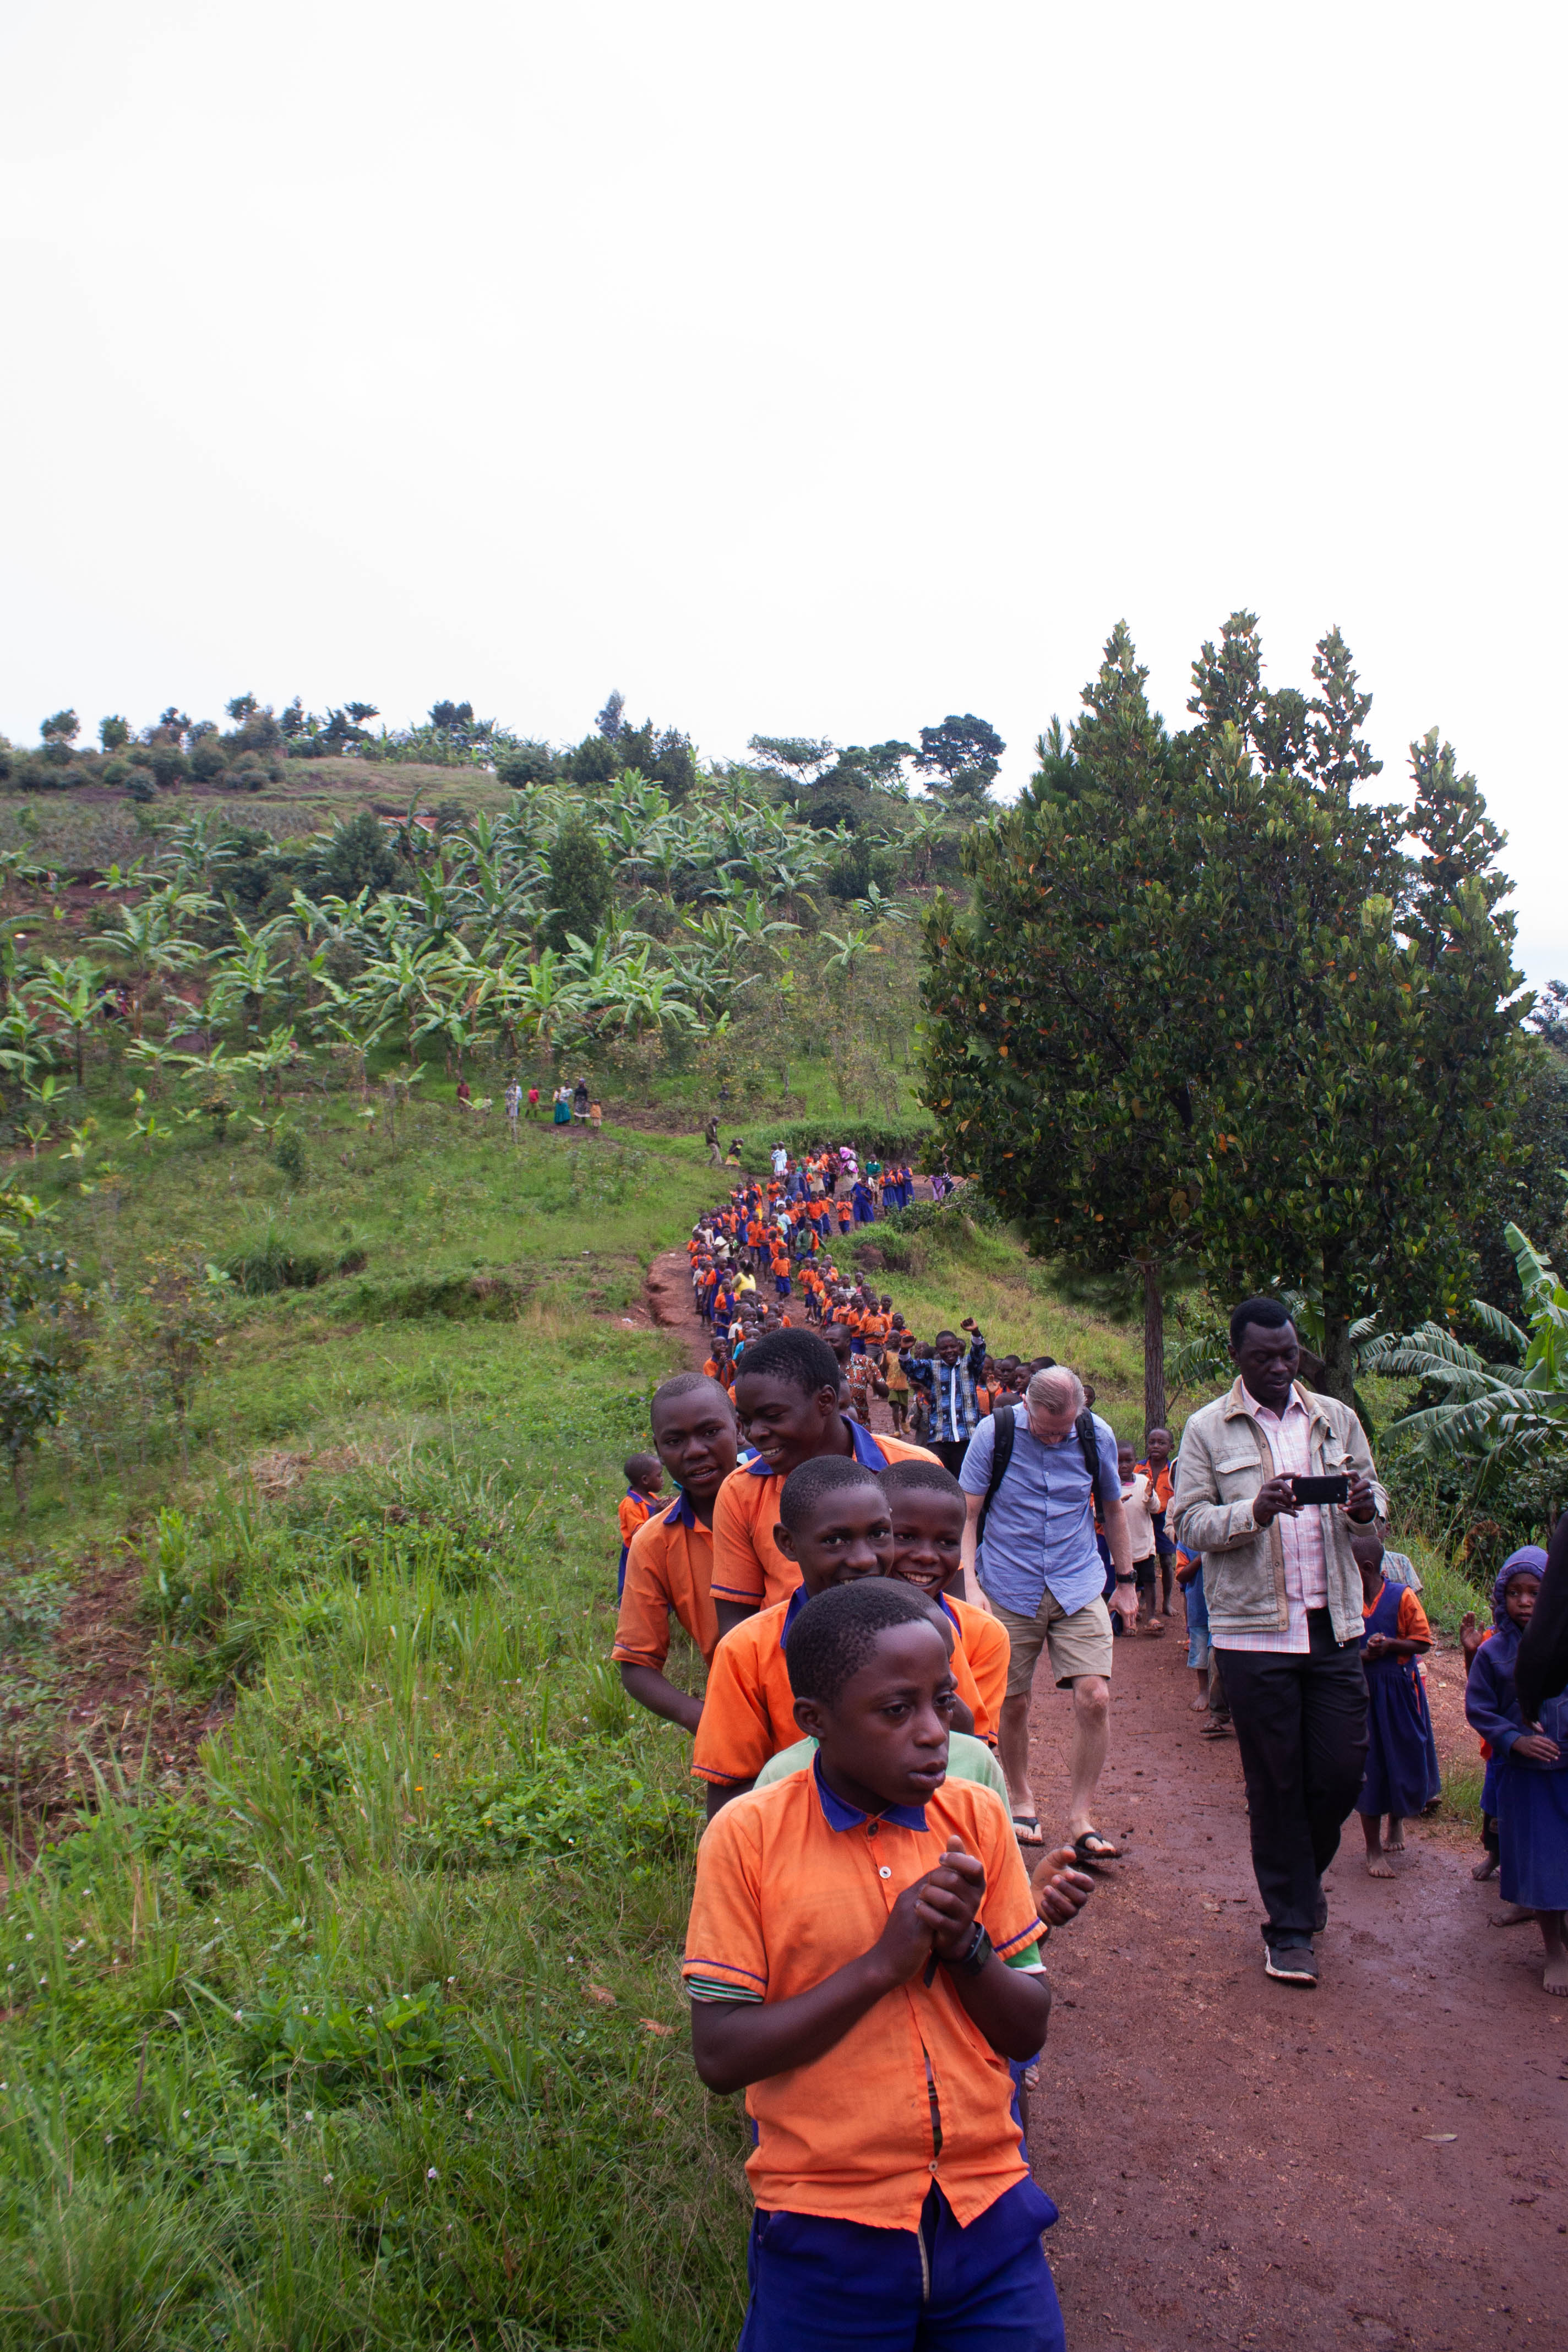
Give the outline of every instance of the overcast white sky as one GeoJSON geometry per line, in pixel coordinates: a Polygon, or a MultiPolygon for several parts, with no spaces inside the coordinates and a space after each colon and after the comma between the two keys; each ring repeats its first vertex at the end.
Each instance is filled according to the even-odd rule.
{"type": "Polygon", "coordinates": [[[1375,698],[1369,730],[1399,791],[1410,737],[1440,723],[1509,832],[1526,971],[1568,976],[1563,761],[1563,10],[1416,5],[929,5],[929,0],[800,0],[787,12],[695,1],[275,0],[264,10],[219,0],[5,0],[1,15],[0,730],[26,741],[57,706],[148,719],[169,699],[204,716],[245,688],[272,701],[369,699],[399,724],[448,695],[528,732],[576,740],[611,688],[713,753],[738,754],[753,730],[876,740],[972,709],[1001,729],[1015,783],[1053,709],[1070,715],[1111,623],[1129,618],[1167,718],[1181,721],[1192,655],[1238,604],[1260,612],[1273,683],[1305,683],[1313,640],[1337,620],[1375,698]]]}

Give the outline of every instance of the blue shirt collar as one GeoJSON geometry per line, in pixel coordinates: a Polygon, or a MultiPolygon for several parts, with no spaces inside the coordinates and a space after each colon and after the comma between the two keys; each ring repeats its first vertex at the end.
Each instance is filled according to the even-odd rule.
{"type": "MultiPolygon", "coordinates": [[[[853,1457],[858,1465],[879,1473],[887,1467],[887,1459],[873,1433],[845,1415],[852,1438],[853,1457]]],[[[755,1476],[775,1475],[770,1465],[760,1454],[745,1465],[749,1474],[755,1476]]]]}
{"type": "Polygon", "coordinates": [[[823,1776],[819,1752],[813,1760],[814,1778],[822,1810],[830,1828],[838,1832],[859,1826],[870,1819],[922,1832],[928,1826],[923,1807],[896,1805],[888,1807],[873,1817],[848,1804],[833,1791],[823,1776]]]}
{"type": "Polygon", "coordinates": [[[679,1492],[677,1500],[663,1515],[663,1523],[667,1525],[677,1525],[690,1528],[696,1525],[695,1514],[686,1491],[682,1488],[679,1492]]]}

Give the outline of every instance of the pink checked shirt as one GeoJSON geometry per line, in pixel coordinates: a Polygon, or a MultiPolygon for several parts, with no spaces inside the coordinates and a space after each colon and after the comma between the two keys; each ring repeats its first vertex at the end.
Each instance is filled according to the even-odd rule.
{"type": "MultiPolygon", "coordinates": [[[[1286,1632],[1226,1633],[1223,1648],[1248,1652],[1307,1654],[1310,1647],[1308,1611],[1328,1606],[1326,1564],[1320,1508],[1305,1505],[1294,1517],[1281,1514],[1275,1522],[1281,1537],[1288,1611],[1286,1632]]],[[[1294,1393],[1282,1417],[1263,1406],[1243,1387],[1242,1403],[1261,1430],[1270,1448],[1276,1475],[1310,1475],[1310,1414],[1294,1393]]]]}

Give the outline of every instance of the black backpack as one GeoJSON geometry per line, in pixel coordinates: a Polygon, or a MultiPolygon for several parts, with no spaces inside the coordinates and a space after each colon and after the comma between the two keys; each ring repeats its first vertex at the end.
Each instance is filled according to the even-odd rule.
{"type": "MultiPolygon", "coordinates": [[[[1016,1408],[1009,1407],[1005,1413],[993,1414],[995,1428],[992,1466],[977,1524],[976,1542],[983,1537],[988,1512],[1009,1466],[1016,1433],[1016,1408]]],[[[1107,1498],[1100,1491],[1100,1473],[1093,1414],[1086,1405],[1076,1419],[1075,1429],[1096,1500],[1103,1510],[1107,1498]]],[[[1121,1500],[1120,1483],[1111,1499],[1121,1500]]]]}

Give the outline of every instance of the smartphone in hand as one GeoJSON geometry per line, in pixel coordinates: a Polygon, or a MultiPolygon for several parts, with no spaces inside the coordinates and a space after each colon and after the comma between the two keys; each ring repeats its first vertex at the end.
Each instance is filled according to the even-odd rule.
{"type": "Polygon", "coordinates": [[[1290,1475],[1289,1482],[1295,1500],[1300,1504],[1321,1505],[1344,1505],[1348,1500],[1351,1482],[1347,1474],[1326,1475],[1290,1475]]]}

